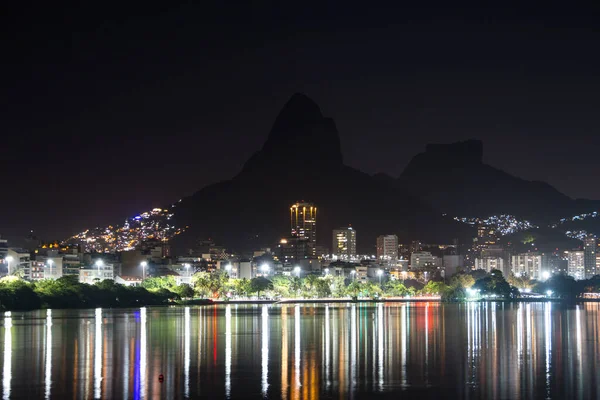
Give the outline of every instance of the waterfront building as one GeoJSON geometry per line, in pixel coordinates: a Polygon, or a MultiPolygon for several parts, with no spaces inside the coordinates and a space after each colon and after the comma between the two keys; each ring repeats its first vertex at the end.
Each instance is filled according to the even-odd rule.
{"type": "Polygon", "coordinates": [[[351,227],[346,227],[333,230],[332,235],[332,254],[336,256],[340,259],[350,260],[356,257],[356,231],[351,227]]]}
{"type": "Polygon", "coordinates": [[[5,261],[7,268],[7,274],[9,275],[16,274],[23,277],[25,279],[30,280],[31,276],[31,261],[30,252],[26,249],[13,247],[9,247],[6,251],[5,261]]]}
{"type": "Polygon", "coordinates": [[[129,286],[134,287],[143,285],[142,284],[142,278],[137,276],[123,276],[117,275],[115,278],[115,283],[120,284],[125,286],[129,286]]]}
{"type": "Polygon", "coordinates": [[[488,256],[489,257],[475,258],[475,269],[479,269],[484,270],[488,273],[495,269],[504,272],[506,268],[505,261],[502,257],[498,257],[488,256]]]}
{"type": "Polygon", "coordinates": [[[511,272],[516,276],[526,276],[532,279],[538,280],[542,280],[542,256],[538,253],[533,252],[531,253],[524,253],[513,255],[511,259],[511,272]]]}
{"type": "Polygon", "coordinates": [[[398,258],[398,237],[395,235],[381,235],[377,237],[376,249],[377,253],[377,259],[382,262],[389,266],[395,265],[398,258]]]}
{"type": "Polygon", "coordinates": [[[568,275],[578,280],[585,279],[585,263],[584,261],[585,255],[584,251],[575,250],[567,252],[568,268],[568,275]]]}
{"type": "Polygon", "coordinates": [[[106,263],[102,262],[97,265],[88,266],[79,270],[79,280],[81,283],[92,284],[108,279],[109,280],[114,280],[114,264],[106,263]]]}
{"type": "Polygon", "coordinates": [[[598,251],[598,238],[594,235],[588,235],[584,240],[584,258],[585,278],[588,279],[592,277],[597,274],[596,263],[596,254],[598,251]]]}
{"type": "Polygon", "coordinates": [[[421,269],[427,267],[433,267],[442,268],[442,261],[440,257],[434,256],[431,252],[423,251],[413,252],[411,255],[410,265],[411,269],[421,269]]]}

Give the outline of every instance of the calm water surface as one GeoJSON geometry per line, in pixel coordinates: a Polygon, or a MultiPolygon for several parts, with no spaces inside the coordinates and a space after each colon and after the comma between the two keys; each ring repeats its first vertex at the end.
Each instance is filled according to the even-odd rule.
{"type": "Polygon", "coordinates": [[[589,399],[600,398],[600,336],[599,303],[589,303],[569,306],[547,303],[521,303],[443,304],[429,303],[261,305],[221,305],[199,307],[75,310],[47,310],[2,316],[1,333],[2,398],[107,399],[150,398],[277,398],[309,399],[326,398],[491,398],[524,399],[528,398],[589,399]]]}

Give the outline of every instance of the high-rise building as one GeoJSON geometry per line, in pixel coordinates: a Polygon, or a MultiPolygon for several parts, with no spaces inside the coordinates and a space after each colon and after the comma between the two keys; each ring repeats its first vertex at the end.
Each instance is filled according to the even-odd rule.
{"type": "Polygon", "coordinates": [[[419,241],[412,241],[410,245],[409,251],[411,254],[416,252],[420,252],[422,248],[421,247],[421,242],[419,241]]]}
{"type": "Polygon", "coordinates": [[[504,258],[499,257],[487,256],[489,257],[475,258],[475,268],[478,269],[484,270],[489,273],[494,269],[499,270],[504,274],[506,270],[504,258]]]}
{"type": "Polygon", "coordinates": [[[561,274],[568,274],[568,264],[567,259],[557,252],[553,252],[551,253],[542,253],[542,269],[544,272],[547,271],[552,275],[561,274]]]}
{"type": "Polygon", "coordinates": [[[377,260],[385,262],[391,265],[394,264],[394,266],[398,258],[398,237],[395,235],[382,235],[377,237],[377,260]]]}
{"type": "Polygon", "coordinates": [[[511,271],[515,276],[526,276],[532,279],[540,280],[542,277],[542,256],[538,253],[533,252],[531,253],[525,253],[517,254],[512,256],[511,271]]]}
{"type": "Polygon", "coordinates": [[[578,280],[585,279],[585,272],[584,251],[574,250],[576,251],[569,251],[567,256],[568,262],[568,275],[569,275],[578,280]]]}
{"type": "Polygon", "coordinates": [[[315,257],[316,249],[316,224],[317,208],[313,203],[303,202],[297,202],[290,207],[290,214],[291,236],[297,238],[307,240],[309,246],[312,250],[311,255],[315,257]]]}
{"type": "Polygon", "coordinates": [[[588,235],[584,240],[584,258],[585,278],[588,279],[596,275],[596,254],[598,251],[598,239],[593,235],[588,235]]]}
{"type": "Polygon", "coordinates": [[[346,227],[333,230],[332,237],[332,254],[340,258],[344,259],[348,259],[352,258],[356,256],[356,231],[351,227],[346,227]]]}

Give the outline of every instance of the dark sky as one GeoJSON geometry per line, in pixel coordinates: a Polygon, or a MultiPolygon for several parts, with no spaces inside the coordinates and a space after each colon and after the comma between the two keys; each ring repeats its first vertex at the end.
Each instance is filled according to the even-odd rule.
{"type": "Polygon", "coordinates": [[[295,91],[304,92],[319,103],[325,115],[336,119],[346,163],[369,173],[384,172],[397,177],[413,155],[423,150],[426,143],[479,138],[484,141],[485,161],[520,177],[547,181],[570,196],[600,199],[599,173],[600,115],[600,31],[597,27],[598,9],[577,9],[565,2],[559,8],[485,9],[372,7],[345,2],[311,7],[305,1],[257,7],[221,1],[157,6],[147,3],[111,5],[103,2],[62,9],[56,2],[14,2],[1,16],[3,54],[0,169],[2,178],[0,234],[17,239],[33,228],[45,239],[61,238],[85,227],[119,221],[135,213],[176,200],[214,182],[234,176],[252,153],[260,148],[279,109],[295,91]]]}

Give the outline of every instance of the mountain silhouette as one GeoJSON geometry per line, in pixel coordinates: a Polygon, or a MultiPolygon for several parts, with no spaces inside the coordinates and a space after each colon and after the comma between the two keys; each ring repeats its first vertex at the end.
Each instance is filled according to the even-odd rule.
{"type": "Polygon", "coordinates": [[[172,242],[176,249],[191,248],[197,239],[209,237],[233,250],[242,251],[272,246],[289,233],[289,206],[299,200],[312,201],[317,207],[317,243],[330,248],[332,229],[351,224],[357,231],[358,250],[362,253],[374,253],[377,235],[395,233],[403,240],[419,239],[430,242],[451,242],[452,238],[466,239],[471,231],[467,226],[453,221],[397,185],[397,180],[379,175],[374,177],[343,164],[339,133],[333,120],[323,116],[318,105],[304,94],[294,94],[279,113],[263,147],[248,160],[239,174],[231,179],[208,186],[181,201],[176,207],[175,224],[189,226],[188,230],[172,242]]]}
{"type": "Polygon", "coordinates": [[[425,152],[417,155],[413,158],[397,180],[399,184],[410,189],[411,193],[418,193],[421,199],[442,212],[457,216],[481,217],[500,214],[510,214],[529,219],[540,224],[549,223],[557,219],[599,209],[600,202],[588,200],[573,200],[545,182],[525,180],[483,163],[483,143],[477,139],[448,144],[428,144],[425,152]]]}

